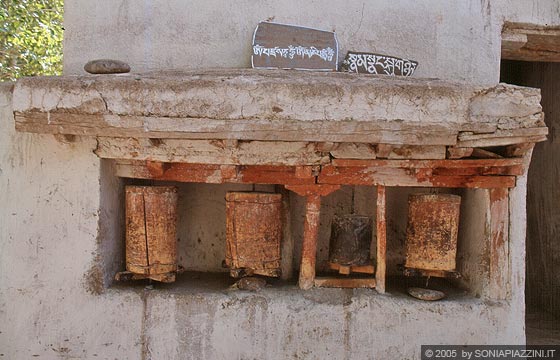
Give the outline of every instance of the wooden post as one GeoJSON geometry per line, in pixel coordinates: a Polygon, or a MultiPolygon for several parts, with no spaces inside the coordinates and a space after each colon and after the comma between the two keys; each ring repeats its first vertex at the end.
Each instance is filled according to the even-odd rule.
{"type": "Polygon", "coordinates": [[[282,186],[276,186],[276,192],[282,194],[282,217],[283,223],[282,230],[281,252],[282,258],[281,267],[282,271],[281,278],[285,280],[291,279],[293,275],[294,241],[292,234],[291,224],[290,197],[290,193],[282,186]]]}
{"type": "Polygon", "coordinates": [[[509,190],[506,188],[494,188],[489,190],[490,204],[490,231],[491,229],[490,248],[489,277],[489,289],[488,294],[490,298],[497,300],[503,300],[507,299],[509,291],[509,216],[509,190]]]}
{"type": "Polygon", "coordinates": [[[377,186],[377,198],[376,219],[377,229],[376,233],[377,241],[377,255],[376,278],[376,290],[380,293],[385,293],[386,262],[386,190],[385,186],[377,186]]]}
{"type": "Polygon", "coordinates": [[[301,264],[300,268],[299,285],[300,289],[308,289],[313,287],[315,276],[316,255],[318,231],[320,216],[321,199],[320,195],[315,194],[307,196],[306,201],[306,213],[305,217],[301,264]]]}
{"type": "Polygon", "coordinates": [[[314,286],[315,275],[316,255],[318,232],[320,218],[321,196],[325,196],[339,189],[341,185],[325,185],[315,184],[313,185],[286,185],[286,189],[296,192],[298,195],[306,197],[306,214],[304,226],[304,235],[302,247],[302,257],[300,266],[299,285],[300,288],[306,290],[314,286]]]}

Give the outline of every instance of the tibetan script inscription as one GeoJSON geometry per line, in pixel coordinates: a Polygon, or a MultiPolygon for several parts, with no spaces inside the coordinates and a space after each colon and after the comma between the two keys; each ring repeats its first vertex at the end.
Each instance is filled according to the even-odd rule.
{"type": "Polygon", "coordinates": [[[341,69],[342,71],[359,73],[376,74],[395,76],[412,76],[418,65],[418,62],[411,60],[404,59],[383,55],[370,53],[348,52],[346,57],[342,64],[341,69]]]}
{"type": "Polygon", "coordinates": [[[336,71],[338,62],[338,43],[335,34],[332,32],[268,22],[260,22],[255,30],[252,47],[252,67],[272,69],[276,68],[285,69],[298,69],[328,71],[336,71]]]}

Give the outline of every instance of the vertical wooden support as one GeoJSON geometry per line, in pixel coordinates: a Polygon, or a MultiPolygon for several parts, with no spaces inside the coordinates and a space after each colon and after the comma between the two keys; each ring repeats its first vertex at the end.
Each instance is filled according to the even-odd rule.
{"type": "Polygon", "coordinates": [[[299,280],[299,287],[302,289],[310,289],[314,284],[315,274],[316,256],[318,232],[320,216],[321,196],[317,194],[313,194],[306,197],[306,209],[302,250],[302,255],[299,280]]]}
{"type": "Polygon", "coordinates": [[[285,185],[286,189],[294,192],[301,196],[306,196],[306,213],[304,227],[304,232],[302,248],[302,257],[300,266],[299,285],[300,289],[309,289],[314,286],[316,258],[316,253],[320,218],[321,196],[325,196],[339,189],[341,185],[328,185],[315,184],[311,185],[285,185]]]}
{"type": "Polygon", "coordinates": [[[488,294],[490,298],[497,300],[502,300],[507,299],[509,291],[509,238],[509,189],[505,188],[493,188],[489,190],[490,206],[490,228],[491,232],[490,245],[489,278],[489,289],[488,294]]]}
{"type": "Polygon", "coordinates": [[[385,186],[377,186],[376,226],[377,250],[376,282],[376,290],[380,293],[385,293],[386,263],[386,190],[385,186]]]}
{"type": "Polygon", "coordinates": [[[276,188],[276,192],[282,194],[282,214],[283,228],[281,246],[281,256],[282,260],[281,267],[282,272],[281,277],[284,280],[291,279],[293,275],[294,240],[292,236],[290,202],[290,193],[282,186],[277,185],[276,188]]]}

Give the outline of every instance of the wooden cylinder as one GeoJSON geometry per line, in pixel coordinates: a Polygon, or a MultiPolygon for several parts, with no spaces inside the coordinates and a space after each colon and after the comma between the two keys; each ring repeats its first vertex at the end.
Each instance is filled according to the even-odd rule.
{"type": "Polygon", "coordinates": [[[282,233],[282,198],[281,194],[250,192],[227,192],[226,197],[226,265],[230,268],[232,276],[237,277],[243,274],[258,274],[266,276],[277,277],[281,272],[281,252],[280,248],[282,233]]]}
{"type": "Polygon", "coordinates": [[[406,244],[406,258],[405,267],[416,269],[431,270],[454,271],[456,267],[457,239],[461,200],[460,196],[447,194],[415,194],[409,196],[408,222],[406,244]]]}
{"type": "Polygon", "coordinates": [[[177,271],[176,249],[177,195],[177,188],[168,186],[126,186],[125,190],[126,196],[126,269],[135,274],[142,274],[154,280],[164,281],[162,275],[177,271]]]}
{"type": "Polygon", "coordinates": [[[361,266],[369,263],[371,242],[372,238],[372,219],[367,216],[358,215],[350,214],[352,215],[335,216],[332,221],[330,242],[329,249],[329,262],[346,266],[361,266]]]}

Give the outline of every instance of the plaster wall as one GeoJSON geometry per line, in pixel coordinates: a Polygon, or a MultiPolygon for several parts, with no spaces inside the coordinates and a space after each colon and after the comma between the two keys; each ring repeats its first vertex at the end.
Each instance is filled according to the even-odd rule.
{"type": "Polygon", "coordinates": [[[100,259],[102,248],[108,249],[114,239],[103,237],[111,232],[100,228],[100,218],[110,218],[115,215],[111,212],[110,198],[101,198],[100,160],[92,153],[96,140],[83,138],[71,143],[62,143],[49,136],[15,133],[11,102],[12,83],[0,83],[0,333],[0,354],[6,359],[25,359],[38,357],[46,359],[75,358],[91,359],[95,356],[104,359],[140,358],[140,349],[137,344],[140,338],[142,300],[137,294],[117,292],[98,294],[104,290],[103,263],[100,259]],[[109,204],[103,213],[101,203],[109,204]]]}
{"type": "MultiPolygon", "coordinates": [[[[0,352],[5,358],[84,359],[163,359],[299,358],[314,359],[419,358],[419,343],[483,344],[488,343],[524,343],[524,264],[526,179],[521,178],[510,196],[510,249],[512,298],[498,303],[480,298],[460,296],[430,305],[394,294],[379,295],[372,291],[323,289],[302,292],[292,287],[274,288],[255,294],[185,286],[145,289],[141,287],[109,287],[115,270],[122,267],[122,235],[119,214],[122,184],[112,176],[111,163],[101,161],[94,155],[95,141],[87,138],[59,141],[50,136],[15,133],[11,106],[11,84],[0,85],[0,293],[0,352]]],[[[348,50],[368,50],[419,60],[418,76],[482,83],[498,83],[501,25],[505,20],[560,26],[558,3],[552,0],[516,1],[417,2],[412,0],[377,3],[328,1],[192,1],[70,0],[65,3],[65,73],[79,75],[88,59],[109,57],[128,61],[137,73],[151,70],[220,67],[249,67],[251,35],[257,22],[274,16],[274,21],[311,26],[336,31],[343,55],[348,50]]],[[[340,200],[325,200],[327,213],[350,205],[348,190],[343,188],[340,200]]],[[[359,188],[360,211],[372,212],[373,194],[359,188]]],[[[198,202],[220,198],[220,194],[191,191],[198,202]]],[[[211,229],[214,218],[202,226],[211,229]]],[[[302,199],[292,198],[293,205],[302,199]]]]}
{"type": "Polygon", "coordinates": [[[335,31],[339,40],[341,61],[348,50],[369,51],[417,60],[420,64],[414,76],[492,84],[498,83],[502,25],[504,21],[526,22],[544,25],[560,25],[560,11],[556,0],[509,1],[503,0],[473,0],[457,2],[441,1],[420,2],[412,0],[380,2],[316,0],[302,2],[294,0],[270,1],[243,0],[232,2],[218,0],[168,1],[102,0],[98,1],[72,0],[65,3],[64,73],[69,74],[84,73],[83,66],[89,60],[101,58],[113,58],[127,61],[135,72],[166,69],[191,69],[215,67],[250,67],[251,42],[254,29],[258,22],[268,19],[282,23],[301,25],[335,31]]]}

